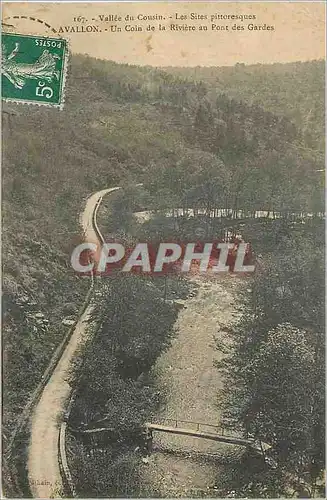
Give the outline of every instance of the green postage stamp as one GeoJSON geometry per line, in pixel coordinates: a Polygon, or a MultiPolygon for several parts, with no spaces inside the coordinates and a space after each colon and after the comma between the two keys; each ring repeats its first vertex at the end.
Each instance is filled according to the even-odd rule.
{"type": "Polygon", "coordinates": [[[64,103],[65,80],[67,67],[68,51],[67,41],[63,39],[40,36],[24,35],[8,33],[2,33],[2,96],[3,100],[52,106],[62,108],[64,103]]]}

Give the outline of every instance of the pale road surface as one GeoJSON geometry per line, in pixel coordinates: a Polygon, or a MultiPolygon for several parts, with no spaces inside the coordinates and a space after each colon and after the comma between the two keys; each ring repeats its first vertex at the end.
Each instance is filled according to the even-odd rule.
{"type": "MultiPolygon", "coordinates": [[[[59,469],[58,458],[58,440],[61,420],[67,405],[71,391],[67,378],[71,365],[79,347],[86,340],[87,330],[87,320],[91,311],[90,305],[79,319],[69,342],[50,379],[43,391],[40,399],[33,412],[31,419],[31,431],[27,464],[30,489],[34,498],[48,498],[59,497],[62,490],[62,481],[59,469]]],[[[94,211],[104,195],[121,188],[117,187],[99,191],[88,198],[83,212],[80,217],[86,241],[100,244],[93,228],[93,217],[94,211]]]]}

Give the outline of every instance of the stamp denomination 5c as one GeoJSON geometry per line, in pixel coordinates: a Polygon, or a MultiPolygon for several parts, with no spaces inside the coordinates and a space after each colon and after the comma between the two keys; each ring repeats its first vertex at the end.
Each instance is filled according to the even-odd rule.
{"type": "Polygon", "coordinates": [[[64,92],[68,53],[67,41],[63,39],[40,36],[24,35],[8,33],[2,33],[2,98],[6,100],[59,107],[62,107],[64,102],[64,92]]]}

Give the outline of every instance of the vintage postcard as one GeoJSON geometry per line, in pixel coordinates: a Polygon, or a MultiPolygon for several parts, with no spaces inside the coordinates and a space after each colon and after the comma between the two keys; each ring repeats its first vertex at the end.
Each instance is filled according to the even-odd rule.
{"type": "Polygon", "coordinates": [[[2,495],[11,498],[325,498],[325,236],[325,2],[262,1],[154,2],[44,2],[5,1],[2,10],[2,240],[3,244],[2,387],[2,495]]]}

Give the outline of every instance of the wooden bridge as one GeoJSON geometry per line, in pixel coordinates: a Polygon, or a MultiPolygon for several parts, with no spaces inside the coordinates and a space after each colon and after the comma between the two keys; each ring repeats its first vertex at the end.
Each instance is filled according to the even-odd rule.
{"type": "Polygon", "coordinates": [[[253,448],[257,448],[253,439],[230,434],[226,434],[223,427],[199,422],[194,422],[182,420],[170,419],[160,419],[166,424],[171,424],[169,425],[163,425],[162,423],[152,422],[146,423],[145,426],[147,434],[148,447],[152,448],[153,431],[201,438],[236,445],[245,446],[249,446],[253,448]]]}
{"type": "MultiPolygon", "coordinates": [[[[223,443],[247,447],[265,457],[265,453],[271,446],[257,440],[252,437],[245,437],[236,432],[233,433],[219,425],[207,424],[207,423],[165,418],[161,418],[157,420],[145,423],[143,427],[143,437],[142,439],[145,450],[150,455],[152,451],[153,437],[154,432],[161,432],[171,434],[187,436],[210,440],[223,443]]],[[[115,438],[115,429],[110,427],[101,427],[103,428],[85,429],[76,429],[70,428],[71,431],[80,435],[89,436],[95,436],[100,435],[109,436],[109,441],[115,438]]]]}

